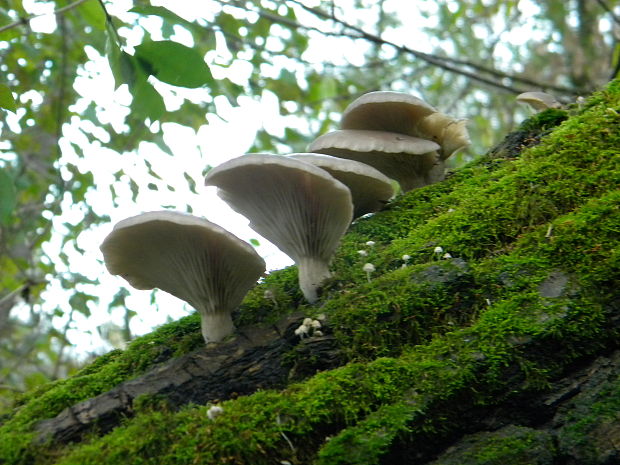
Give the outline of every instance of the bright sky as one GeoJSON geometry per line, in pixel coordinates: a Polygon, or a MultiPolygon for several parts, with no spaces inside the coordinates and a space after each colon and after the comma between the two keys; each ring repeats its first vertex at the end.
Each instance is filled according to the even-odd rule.
{"type": "MultiPolygon", "coordinates": [[[[137,152],[121,154],[105,149],[98,142],[90,143],[81,131],[90,133],[104,143],[110,136],[105,131],[77,118],[64,128],[61,164],[74,163],[81,171],[93,173],[97,188],[88,192],[87,200],[97,213],[111,216],[111,224],[83,231],[76,244],[87,252],[81,255],[69,242],[63,249],[62,238],[66,231],[62,223],[76,224],[82,220],[82,213],[72,205],[68,195],[63,203],[63,216],[52,219],[55,233],[52,240],[43,247],[52,260],[62,250],[70,257],[71,271],[80,273],[100,284],[77,289],[99,297],[98,303],[92,303],[90,317],[74,314],[75,323],[68,334],[69,339],[77,345],[77,354],[100,353],[110,348],[95,329],[112,321],[121,326],[125,308],[115,308],[110,316],[109,303],[121,287],[128,289],[127,308],[137,312],[130,325],[133,334],[140,335],[148,332],[168,319],[176,319],[193,311],[185,303],[163,292],[155,292],[155,303],[151,302],[151,292],[132,289],[122,278],[111,276],[106,272],[98,246],[118,221],[145,211],[158,210],[170,205],[184,212],[189,205],[195,215],[203,216],[247,241],[256,237],[260,242],[257,252],[266,260],[269,270],[278,269],[293,263],[290,259],[250,229],[245,218],[235,213],[215,195],[213,190],[203,187],[202,173],[207,165],[215,166],[231,158],[242,155],[250,148],[257,130],[263,126],[271,133],[284,135],[284,128],[304,124],[295,118],[279,116],[277,96],[265,91],[259,101],[244,96],[239,99],[239,106],[233,108],[224,97],[215,97],[217,114],[207,114],[204,125],[197,131],[175,124],[163,124],[164,140],[174,153],[173,157],[161,151],[155,144],[142,143],[137,152]],[[129,176],[140,184],[140,192],[134,203],[129,186],[129,176]],[[184,172],[195,181],[199,195],[190,192],[184,172]],[[83,148],[85,157],[77,156],[70,143],[75,143],[83,148]],[[153,171],[163,179],[159,179],[148,172],[144,159],[151,163],[153,171]],[[127,173],[118,183],[113,176],[119,169],[127,173]],[[118,195],[114,206],[110,185],[118,195]],[[155,191],[145,187],[150,183],[158,187],[155,191]],[[174,186],[173,192],[166,185],[174,186]]],[[[85,49],[91,60],[75,83],[75,88],[82,97],[71,109],[78,113],[86,109],[92,100],[101,108],[97,115],[102,122],[110,122],[116,130],[124,130],[123,121],[132,98],[124,85],[115,91],[112,75],[106,60],[90,47],[85,49]]],[[[431,51],[432,45],[420,29],[426,21],[414,7],[404,7],[408,13],[403,15],[403,1],[391,0],[385,3],[386,11],[397,14],[404,24],[399,33],[388,31],[384,38],[423,51],[431,51]]],[[[363,63],[363,51],[358,48],[342,51],[341,44],[330,46],[331,37],[309,42],[315,45],[303,56],[306,61],[319,63],[329,59],[334,62],[363,63]]],[[[219,47],[205,56],[215,77],[225,77],[244,85],[251,70],[249,62],[239,61],[227,68],[215,65],[229,52],[219,47]]],[[[188,0],[160,0],[159,4],[190,20],[200,17],[210,17],[220,6],[216,2],[188,0]]],[[[58,304],[69,312],[67,294],[54,279],[43,299],[51,313],[58,304]]],[[[107,2],[113,15],[127,20],[132,16],[126,11],[133,6],[130,0],[107,2]]],[[[31,26],[34,30],[51,33],[55,30],[54,15],[46,15],[32,21],[31,26]]],[[[24,8],[32,14],[51,13],[55,3],[37,3],[33,0],[23,0],[24,8]]],[[[168,110],[176,109],[182,102],[182,98],[172,96],[166,84],[158,83],[157,87],[165,97],[168,110]]],[[[152,32],[155,40],[162,21],[155,17],[147,17],[141,24],[152,32]]],[[[180,94],[195,101],[208,97],[203,89],[186,89],[180,94]]],[[[129,46],[141,43],[140,31],[121,30],[129,46]]],[[[192,46],[191,35],[181,28],[176,28],[174,40],[192,46]]],[[[260,72],[278,74],[279,67],[288,64],[275,62],[260,72]]],[[[299,20],[305,24],[312,25],[313,18],[300,11],[299,20]]],[[[56,318],[55,325],[63,328],[67,315],[56,318]]],[[[354,15],[368,15],[369,11],[351,10],[354,15]]],[[[11,125],[18,127],[19,113],[11,125]]],[[[425,8],[434,8],[434,3],[427,2],[425,8]]],[[[22,100],[37,97],[24,94],[22,100]]],[[[347,0],[338,4],[353,3],[347,0]]]]}

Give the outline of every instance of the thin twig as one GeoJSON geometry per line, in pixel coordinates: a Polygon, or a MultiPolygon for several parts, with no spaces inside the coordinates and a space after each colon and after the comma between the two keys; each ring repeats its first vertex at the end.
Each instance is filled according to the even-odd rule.
{"type": "Polygon", "coordinates": [[[505,86],[481,77],[476,74],[454,68],[449,64],[471,67],[473,70],[486,73],[498,78],[508,79],[514,82],[536,87],[545,90],[551,90],[562,93],[575,94],[576,90],[571,88],[549,84],[544,84],[522,77],[516,76],[464,60],[425,53],[384,39],[376,35],[367,32],[360,28],[321,10],[306,5],[302,2],[298,0],[288,0],[316,16],[333,21],[347,29],[355,32],[359,35],[348,37],[365,39],[378,44],[391,46],[399,51],[409,54],[449,71],[464,75],[472,79],[517,93],[522,91],[510,86],[505,86]]]}
{"type": "Polygon", "coordinates": [[[616,24],[620,26],[620,17],[619,17],[614,13],[613,9],[609,6],[605,0],[597,0],[597,3],[605,10],[609,13],[612,19],[616,24]]]}
{"type": "Polygon", "coordinates": [[[23,25],[27,25],[31,20],[39,17],[51,15],[61,15],[66,12],[89,0],[77,0],[70,4],[53,11],[54,12],[32,15],[28,16],[20,19],[14,22],[0,27],[0,33],[23,25]]]}
{"type": "Polygon", "coordinates": [[[103,0],[98,0],[99,3],[105,15],[106,20],[106,24],[111,30],[114,36],[114,38],[116,42],[119,47],[122,45],[122,41],[117,29],[113,22],[112,18],[104,4],[103,0]]]}

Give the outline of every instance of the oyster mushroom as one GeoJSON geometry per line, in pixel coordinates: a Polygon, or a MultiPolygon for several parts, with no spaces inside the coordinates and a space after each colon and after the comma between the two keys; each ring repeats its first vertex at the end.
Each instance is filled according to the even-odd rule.
{"type": "Polygon", "coordinates": [[[351,159],[370,165],[388,177],[396,180],[404,192],[427,185],[435,180],[435,166],[441,162],[437,151],[441,147],[435,142],[392,132],[372,130],[365,130],[343,129],[324,134],[312,142],[308,148],[310,152],[321,153],[337,157],[351,159]]]}
{"type": "Polygon", "coordinates": [[[435,108],[418,98],[405,93],[389,91],[377,91],[367,93],[359,97],[349,104],[343,113],[340,125],[341,129],[357,129],[395,132],[415,136],[417,134],[410,134],[413,125],[421,119],[436,112],[435,108]]]}
{"type": "Polygon", "coordinates": [[[249,219],[252,228],[292,258],[298,266],[300,288],[308,301],[314,303],[318,298],[318,289],[330,275],[329,264],[342,236],[352,220],[353,208],[349,189],[323,169],[301,161],[281,156],[262,154],[249,154],[226,162],[212,169],[205,178],[205,185],[218,187],[218,195],[236,211],[249,219]]]}
{"type": "Polygon", "coordinates": [[[419,122],[415,131],[413,131],[417,137],[432,140],[441,146],[438,152],[442,161],[448,158],[458,151],[470,145],[471,141],[466,126],[468,120],[462,119],[455,119],[440,112],[436,112],[424,118],[419,122]]]}
{"type": "Polygon", "coordinates": [[[517,102],[524,103],[528,105],[537,112],[543,111],[550,108],[555,108],[557,109],[562,108],[562,104],[553,96],[549,94],[542,92],[526,92],[519,94],[516,98],[517,102]]]}
{"type": "Polygon", "coordinates": [[[341,121],[341,129],[374,130],[393,132],[436,142],[440,147],[438,151],[439,157],[438,162],[426,167],[432,171],[424,175],[427,184],[441,181],[444,177],[445,166],[443,162],[457,151],[465,147],[471,143],[466,126],[467,120],[453,118],[440,112],[420,99],[401,92],[384,91],[382,92],[371,92],[363,95],[354,101],[346,108],[341,121]]]}
{"type": "Polygon", "coordinates": [[[296,153],[287,156],[291,158],[312,164],[325,170],[348,187],[351,192],[354,209],[353,217],[355,218],[381,209],[394,194],[394,190],[390,179],[372,166],[354,160],[313,153],[296,153]]]}
{"type": "Polygon", "coordinates": [[[132,287],[143,290],[158,288],[184,300],[197,310],[201,316],[201,328],[205,342],[217,342],[234,332],[231,314],[239,305],[248,291],[265,271],[265,262],[251,246],[219,226],[201,218],[179,212],[167,211],[154,211],[128,218],[119,222],[105,239],[100,248],[103,253],[106,267],[111,274],[123,277],[132,287]]]}

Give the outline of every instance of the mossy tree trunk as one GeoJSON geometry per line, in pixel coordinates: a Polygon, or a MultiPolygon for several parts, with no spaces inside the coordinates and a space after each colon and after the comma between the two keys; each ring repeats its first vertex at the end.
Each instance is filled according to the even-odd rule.
{"type": "Polygon", "coordinates": [[[444,182],[408,193],[372,217],[354,223],[333,263],[334,277],[325,285],[317,305],[305,305],[298,288],[295,268],[273,273],[247,297],[235,318],[241,332],[231,341],[204,349],[196,316],[168,325],[134,342],[127,351],[107,354],[72,378],[29,393],[0,426],[0,463],[75,464],[137,463],[168,464],[481,464],[609,464],[619,462],[620,350],[617,340],[620,315],[620,82],[613,82],[579,108],[541,113],[487,155],[452,174],[444,182]],[[323,336],[295,337],[294,329],[303,317],[321,318],[323,336]],[[369,283],[362,266],[368,261],[376,267],[369,283]],[[214,419],[207,414],[212,402],[224,410],[214,419]],[[218,387],[214,381],[239,383],[244,388],[218,387]]]}

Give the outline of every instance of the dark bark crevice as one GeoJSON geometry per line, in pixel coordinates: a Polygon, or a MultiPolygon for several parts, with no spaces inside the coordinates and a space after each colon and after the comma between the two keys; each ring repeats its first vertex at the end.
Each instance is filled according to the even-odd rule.
{"type": "Polygon", "coordinates": [[[168,408],[175,410],[189,403],[204,404],[250,394],[260,389],[277,389],[285,387],[292,379],[302,379],[313,374],[320,369],[331,369],[343,363],[343,358],[334,338],[327,329],[324,336],[301,339],[293,333],[304,317],[296,312],[284,318],[274,326],[267,328],[253,328],[237,335],[234,339],[222,343],[212,344],[154,367],[142,376],[125,382],[109,391],[65,409],[55,417],[39,422],[35,428],[38,434],[37,441],[41,443],[51,440],[64,443],[79,440],[85,433],[95,431],[106,433],[119,424],[123,417],[133,416],[135,400],[141,396],[155,396],[160,399],[165,399],[168,408]]]}

